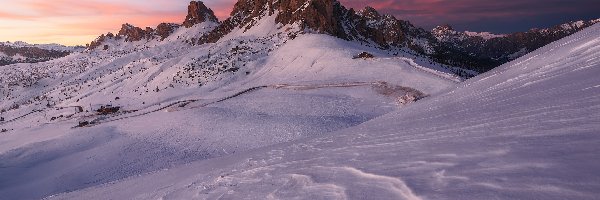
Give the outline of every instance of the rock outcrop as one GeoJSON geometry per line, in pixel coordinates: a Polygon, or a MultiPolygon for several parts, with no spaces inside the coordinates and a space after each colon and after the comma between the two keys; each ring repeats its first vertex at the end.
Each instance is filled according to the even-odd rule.
{"type": "Polygon", "coordinates": [[[399,20],[390,15],[381,15],[375,9],[368,7],[356,13],[353,9],[347,9],[336,0],[240,0],[235,5],[230,18],[226,19],[218,28],[194,42],[198,44],[211,43],[215,42],[236,28],[243,28],[248,29],[252,27],[262,18],[276,14],[275,22],[284,25],[297,24],[301,30],[309,30],[313,32],[331,35],[343,39],[361,41],[365,43],[374,43],[385,48],[400,47],[408,47],[417,52],[430,52],[428,42],[435,42],[435,38],[427,31],[414,26],[407,21],[399,20]]]}
{"type": "Polygon", "coordinates": [[[188,13],[184,22],[183,21],[183,26],[187,28],[189,28],[197,24],[209,21],[214,22],[218,22],[218,18],[217,18],[212,10],[205,6],[203,2],[199,1],[191,1],[188,7],[188,13]]]}
{"type": "Polygon", "coordinates": [[[153,29],[149,27],[145,30],[139,27],[134,26],[130,24],[126,23],[127,24],[123,24],[121,29],[118,33],[117,35],[125,39],[126,43],[127,42],[139,41],[143,39],[148,39],[152,37],[153,29]]]}
{"type": "Polygon", "coordinates": [[[163,40],[169,36],[182,25],[171,23],[162,23],[158,25],[155,31],[156,35],[157,35],[163,40]]]}
{"type": "Polygon", "coordinates": [[[189,28],[197,24],[205,22],[218,22],[218,19],[210,8],[206,7],[202,1],[191,1],[188,7],[188,14],[182,25],[173,23],[161,23],[155,29],[148,27],[144,29],[135,26],[128,23],[122,25],[121,29],[116,36],[102,35],[88,45],[88,49],[95,49],[103,44],[108,39],[123,39],[127,42],[130,42],[160,38],[160,40],[164,40],[172,34],[179,28],[182,26],[189,28]]]}
{"type": "Polygon", "coordinates": [[[338,16],[342,14],[338,8],[341,6],[336,0],[281,0],[277,1],[271,0],[239,0],[234,6],[231,17],[225,20],[221,25],[211,32],[199,39],[197,43],[212,43],[217,41],[225,35],[229,33],[236,28],[244,28],[249,29],[261,19],[265,17],[277,13],[275,22],[286,25],[298,22],[301,27],[311,29],[323,33],[328,33],[345,38],[343,29],[340,24],[338,16]]]}
{"type": "MultiPolygon", "coordinates": [[[[384,49],[388,49],[397,53],[401,51],[412,54],[419,54],[440,63],[480,72],[484,72],[502,64],[517,58],[538,48],[581,30],[600,20],[574,22],[547,29],[535,29],[527,32],[504,35],[496,35],[489,33],[457,32],[448,25],[440,26],[433,30],[429,31],[417,27],[407,21],[398,19],[391,15],[382,15],[370,6],[361,10],[347,9],[338,0],[239,0],[234,6],[230,16],[211,31],[197,38],[187,40],[192,44],[215,43],[235,29],[249,30],[266,17],[275,17],[275,23],[282,25],[289,25],[296,26],[300,32],[294,32],[290,38],[299,33],[315,33],[326,34],[346,40],[357,41],[363,44],[384,49]]],[[[163,40],[173,33],[181,25],[162,23],[156,29],[148,28],[144,29],[127,24],[123,25],[115,39],[124,38],[127,42],[158,38],[163,40]]],[[[205,22],[218,22],[214,12],[199,1],[191,1],[188,7],[188,13],[182,26],[189,28],[197,24],[205,22]]],[[[107,36],[102,36],[91,44],[90,49],[99,46],[107,36]]]]}

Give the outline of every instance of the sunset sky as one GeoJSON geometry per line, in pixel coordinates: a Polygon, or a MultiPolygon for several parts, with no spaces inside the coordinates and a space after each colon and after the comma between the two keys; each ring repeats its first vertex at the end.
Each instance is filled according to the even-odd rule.
{"type": "MultiPolygon", "coordinates": [[[[186,15],[186,11],[189,0],[29,0],[0,0],[0,41],[24,41],[32,43],[57,43],[69,45],[84,45],[103,33],[117,31],[123,23],[128,22],[137,26],[144,27],[149,26],[154,27],[161,22],[174,22],[181,23],[186,15]]],[[[440,24],[452,24],[457,30],[488,31],[499,33],[504,33],[527,30],[533,27],[544,27],[572,20],[600,18],[600,0],[437,0],[341,0],[345,6],[360,9],[368,4],[386,14],[392,14],[401,19],[409,20],[417,25],[428,29],[440,24]]],[[[221,20],[229,15],[235,0],[205,0],[206,5],[213,9],[221,20]]]]}

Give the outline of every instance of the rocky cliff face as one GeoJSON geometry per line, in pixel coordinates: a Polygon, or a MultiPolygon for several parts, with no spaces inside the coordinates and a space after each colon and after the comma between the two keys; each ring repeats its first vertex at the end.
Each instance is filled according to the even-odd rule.
{"type": "Polygon", "coordinates": [[[176,30],[182,25],[180,25],[172,23],[162,23],[158,25],[155,31],[156,36],[157,35],[163,40],[169,36],[176,30]]]}
{"type": "Polygon", "coordinates": [[[301,30],[310,30],[313,32],[327,34],[347,40],[354,40],[369,43],[374,43],[385,48],[398,47],[407,47],[419,52],[430,52],[428,42],[435,40],[428,31],[415,27],[407,21],[399,20],[390,15],[381,15],[375,9],[368,7],[361,11],[357,12],[352,9],[347,9],[336,0],[240,0],[235,5],[230,17],[214,30],[196,41],[197,44],[211,43],[215,42],[236,28],[243,28],[248,29],[254,25],[257,21],[267,16],[277,15],[275,21],[284,25],[297,24],[301,30]]]}
{"type": "Polygon", "coordinates": [[[121,30],[118,32],[118,36],[120,36],[124,38],[126,42],[139,41],[143,39],[150,39],[154,30],[151,28],[141,29],[143,28],[136,27],[130,24],[123,24],[121,30]]]}
{"type": "Polygon", "coordinates": [[[236,28],[244,28],[249,29],[261,19],[267,16],[277,14],[275,21],[280,24],[287,25],[296,23],[303,29],[307,28],[320,33],[327,33],[342,38],[347,39],[346,33],[343,29],[341,20],[341,16],[345,15],[346,10],[335,0],[281,0],[277,1],[271,0],[240,0],[235,5],[230,18],[226,19],[222,24],[213,31],[203,37],[198,39],[197,43],[201,44],[206,43],[212,43],[217,41],[225,35],[229,33],[236,28]]]}
{"type": "Polygon", "coordinates": [[[374,8],[368,7],[355,13],[350,9],[349,21],[347,30],[350,30],[351,36],[356,40],[361,40],[365,42],[369,42],[371,41],[384,48],[391,48],[406,47],[420,53],[432,52],[431,44],[435,42],[433,37],[426,31],[413,25],[407,21],[397,19],[393,16],[389,15],[383,15],[377,12],[374,8]]]}
{"type": "Polygon", "coordinates": [[[143,29],[127,23],[123,24],[117,35],[113,35],[112,33],[104,34],[99,37],[88,45],[88,49],[95,49],[103,45],[104,42],[108,39],[123,39],[127,42],[132,42],[146,40],[158,39],[163,40],[171,35],[176,30],[182,26],[189,28],[197,24],[210,21],[211,22],[219,22],[213,11],[205,6],[201,1],[192,1],[188,7],[188,14],[182,25],[173,23],[160,23],[155,29],[148,27],[143,29]]]}

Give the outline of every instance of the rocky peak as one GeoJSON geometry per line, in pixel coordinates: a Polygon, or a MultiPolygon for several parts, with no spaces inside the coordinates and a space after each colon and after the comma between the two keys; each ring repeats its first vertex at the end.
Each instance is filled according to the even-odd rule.
{"type": "Polygon", "coordinates": [[[236,28],[244,28],[249,29],[261,19],[267,16],[277,14],[275,22],[280,24],[287,25],[297,23],[301,29],[309,29],[321,33],[325,33],[346,39],[347,37],[341,24],[341,18],[346,15],[347,10],[336,0],[239,0],[235,5],[230,17],[226,20],[218,27],[210,33],[199,39],[198,43],[208,43],[215,42],[236,28]]]}
{"type": "Polygon", "coordinates": [[[336,0],[287,0],[281,1],[278,9],[279,13],[275,21],[284,24],[290,24],[298,22],[300,23],[301,28],[307,29],[305,28],[311,29],[320,33],[327,33],[342,38],[347,39],[347,35],[344,30],[342,25],[343,17],[348,11],[336,0]]]}
{"type": "Polygon", "coordinates": [[[399,20],[390,15],[381,15],[374,8],[369,7],[357,12],[352,9],[346,9],[338,0],[239,0],[235,5],[230,17],[209,33],[194,41],[195,44],[214,43],[237,28],[248,30],[265,17],[275,15],[275,22],[284,25],[298,25],[300,30],[308,30],[319,33],[326,34],[347,40],[355,40],[367,43],[375,43],[383,48],[396,47],[408,47],[418,52],[425,52],[428,47],[427,41],[435,41],[430,32],[416,27],[406,21],[399,20]]]}
{"type": "Polygon", "coordinates": [[[158,25],[155,31],[157,36],[161,37],[161,40],[163,40],[169,36],[177,29],[181,26],[181,25],[173,23],[162,23],[158,25]]]}
{"type": "Polygon", "coordinates": [[[455,32],[452,26],[445,24],[446,25],[442,25],[438,26],[432,30],[432,34],[433,33],[437,35],[452,33],[456,33],[455,32]]]}
{"type": "Polygon", "coordinates": [[[137,41],[141,41],[139,40],[150,38],[153,31],[151,28],[146,28],[146,30],[143,29],[132,25],[127,23],[123,24],[121,29],[118,34],[118,35],[126,39],[124,40],[128,42],[137,41]]]}
{"type": "Polygon", "coordinates": [[[188,7],[188,13],[184,22],[183,23],[183,27],[184,25],[187,29],[195,25],[200,23],[209,21],[214,22],[218,22],[218,18],[215,16],[213,11],[204,5],[204,3],[200,1],[191,1],[188,7]]]}
{"type": "Polygon", "coordinates": [[[337,0],[251,0],[240,0],[235,5],[231,15],[230,21],[232,21],[234,26],[241,27],[248,25],[252,25],[255,19],[260,19],[266,16],[272,15],[277,12],[276,22],[283,24],[290,24],[298,22],[306,28],[311,28],[318,31],[324,31],[328,30],[333,32],[337,16],[334,14],[342,14],[337,12],[339,7],[341,6],[337,0]]]}
{"type": "Polygon", "coordinates": [[[368,6],[363,9],[357,12],[358,15],[369,19],[380,19],[381,17],[381,16],[377,10],[371,7],[368,6]]]}

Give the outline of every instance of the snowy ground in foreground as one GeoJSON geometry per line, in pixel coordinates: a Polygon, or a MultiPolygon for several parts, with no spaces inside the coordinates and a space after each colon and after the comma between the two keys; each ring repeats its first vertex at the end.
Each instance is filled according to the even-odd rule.
{"type": "Polygon", "coordinates": [[[325,135],[261,148],[247,152],[193,163],[55,196],[51,199],[290,199],[334,199],[338,198],[367,199],[596,199],[600,190],[600,145],[600,78],[600,25],[596,25],[581,32],[540,49],[524,57],[461,84],[451,91],[419,102],[357,126],[325,135]]]}

